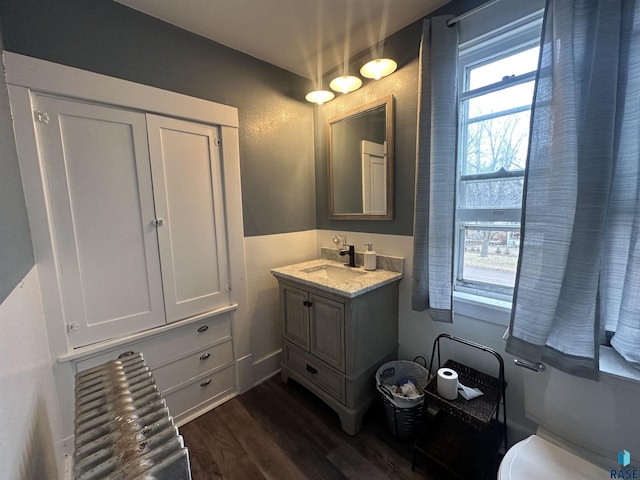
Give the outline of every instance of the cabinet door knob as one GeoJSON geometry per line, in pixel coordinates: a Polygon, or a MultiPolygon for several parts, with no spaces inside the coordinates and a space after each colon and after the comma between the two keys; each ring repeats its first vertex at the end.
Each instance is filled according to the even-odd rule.
{"type": "Polygon", "coordinates": [[[201,387],[205,387],[210,384],[212,380],[210,379],[209,379],[205,381],[200,384],[201,387]]]}
{"type": "Polygon", "coordinates": [[[310,365],[308,363],[306,366],[306,370],[313,374],[315,374],[319,371],[310,365]]]}
{"type": "Polygon", "coordinates": [[[135,354],[135,352],[133,351],[127,351],[125,352],[124,352],[119,355],[118,354],[118,359],[124,358],[135,354]]]}
{"type": "Polygon", "coordinates": [[[202,354],[199,358],[201,360],[208,360],[206,359],[210,358],[211,354],[209,353],[204,353],[206,354],[202,354]]]}
{"type": "Polygon", "coordinates": [[[202,333],[208,330],[209,327],[206,325],[199,327],[197,330],[198,333],[202,333]]]}
{"type": "Polygon", "coordinates": [[[152,219],[151,221],[151,225],[156,226],[160,226],[164,225],[164,219],[160,218],[156,219],[152,219]]]}

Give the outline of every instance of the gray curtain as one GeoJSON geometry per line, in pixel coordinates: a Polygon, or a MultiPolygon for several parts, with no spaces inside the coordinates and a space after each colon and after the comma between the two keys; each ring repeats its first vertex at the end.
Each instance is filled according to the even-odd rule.
{"type": "Polygon", "coordinates": [[[457,26],[447,27],[446,22],[451,16],[442,16],[424,20],[420,56],[420,88],[419,95],[414,230],[414,244],[412,280],[412,309],[416,311],[429,310],[431,318],[438,321],[452,322],[452,279],[455,201],[457,122],[457,59],[458,39],[457,26]]]}
{"type": "Polygon", "coordinates": [[[528,361],[542,361],[569,373],[589,378],[597,378],[599,345],[605,328],[616,332],[611,344],[630,362],[640,366],[640,207],[638,170],[640,158],[640,10],[636,0],[548,0],[543,27],[540,64],[533,107],[529,154],[523,203],[522,241],[518,274],[506,351],[528,361]]]}

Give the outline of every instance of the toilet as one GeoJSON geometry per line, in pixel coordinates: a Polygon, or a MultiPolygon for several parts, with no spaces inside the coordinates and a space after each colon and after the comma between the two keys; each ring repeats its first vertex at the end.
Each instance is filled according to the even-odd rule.
{"type": "Polygon", "coordinates": [[[497,480],[546,480],[551,479],[574,480],[601,480],[609,477],[609,473],[593,464],[561,447],[539,436],[534,434],[512,446],[505,455],[499,468],[497,480]]]}

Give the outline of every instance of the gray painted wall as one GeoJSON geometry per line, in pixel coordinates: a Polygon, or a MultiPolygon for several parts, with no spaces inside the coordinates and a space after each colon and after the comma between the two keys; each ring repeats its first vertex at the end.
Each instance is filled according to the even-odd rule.
{"type": "Polygon", "coordinates": [[[303,78],[108,0],[3,0],[0,7],[0,18],[5,48],[10,51],[239,107],[240,147],[245,236],[251,236],[315,229],[315,187],[313,145],[313,107],[303,99],[311,83],[303,78]]]}
{"type": "Polygon", "coordinates": [[[34,261],[32,244],[20,174],[11,118],[8,95],[5,79],[3,74],[0,80],[0,303],[2,303],[33,265],[34,261]]]}
{"type": "MultiPolygon", "coordinates": [[[[110,0],[4,0],[0,5],[0,24],[7,50],[239,107],[241,135],[240,146],[245,237],[306,230],[315,228],[412,236],[419,71],[418,61],[422,22],[418,21],[386,39],[384,53],[397,61],[400,68],[392,75],[379,81],[366,81],[362,89],[348,95],[343,95],[320,107],[313,107],[302,99],[311,86],[310,81],[130,9],[110,0]],[[326,119],[390,94],[395,98],[395,176],[394,219],[390,221],[328,220],[327,140],[326,119]]],[[[485,0],[453,0],[433,14],[464,13],[485,0]]]]}

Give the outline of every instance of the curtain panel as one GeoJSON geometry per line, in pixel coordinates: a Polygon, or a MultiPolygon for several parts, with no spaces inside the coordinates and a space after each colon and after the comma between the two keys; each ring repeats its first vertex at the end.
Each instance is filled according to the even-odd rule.
{"type": "Polygon", "coordinates": [[[531,133],[523,202],[521,251],[506,351],[528,361],[542,361],[568,373],[589,378],[597,378],[600,345],[605,327],[616,332],[611,344],[629,361],[640,366],[640,207],[638,166],[640,159],[640,39],[640,15],[636,0],[548,0],[544,20],[538,76],[532,110],[531,133]]]}
{"type": "Polygon", "coordinates": [[[452,16],[439,16],[424,20],[420,54],[420,85],[419,94],[414,226],[414,243],[412,281],[412,310],[417,311],[428,310],[432,320],[452,322],[452,279],[454,232],[457,127],[457,68],[458,34],[457,26],[447,27],[446,22],[452,16]]]}

